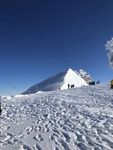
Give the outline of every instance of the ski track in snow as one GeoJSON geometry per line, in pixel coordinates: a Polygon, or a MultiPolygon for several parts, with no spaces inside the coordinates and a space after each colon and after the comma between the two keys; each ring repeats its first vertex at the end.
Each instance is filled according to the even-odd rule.
{"type": "Polygon", "coordinates": [[[8,100],[6,99],[2,99],[2,105],[3,113],[2,111],[0,126],[1,124],[0,133],[0,149],[3,150],[113,150],[113,90],[110,90],[108,86],[101,85],[95,86],[85,87],[61,91],[59,90],[52,92],[48,92],[36,94],[29,95],[29,96],[13,98],[8,100]]]}

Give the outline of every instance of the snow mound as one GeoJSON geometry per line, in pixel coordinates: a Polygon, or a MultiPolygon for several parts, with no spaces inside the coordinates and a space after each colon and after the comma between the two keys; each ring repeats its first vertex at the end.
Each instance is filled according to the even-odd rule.
{"type": "Polygon", "coordinates": [[[20,98],[18,97],[22,98],[21,97],[29,96],[26,94],[27,95],[20,94],[18,95],[13,96],[16,98],[20,98]]]}
{"type": "Polygon", "coordinates": [[[11,96],[1,96],[2,99],[7,99],[7,100],[11,99],[11,96]]]}
{"type": "Polygon", "coordinates": [[[88,86],[86,85],[88,85],[84,79],[79,76],[76,72],[71,69],[66,70],[68,71],[62,72],[60,73],[47,79],[48,80],[45,80],[42,82],[33,86],[23,93],[24,94],[28,94],[35,93],[39,91],[52,91],[60,89],[68,89],[68,84],[70,85],[74,85],[74,87],[88,86]]]}

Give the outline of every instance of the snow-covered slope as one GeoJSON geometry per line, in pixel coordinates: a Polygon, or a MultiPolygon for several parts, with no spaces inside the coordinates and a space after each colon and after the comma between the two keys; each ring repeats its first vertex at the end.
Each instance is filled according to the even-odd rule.
{"type": "Polygon", "coordinates": [[[0,150],[113,150],[113,90],[111,90],[109,86],[97,85],[99,86],[88,86],[74,89],[64,90],[59,90],[51,92],[39,93],[29,95],[22,97],[15,97],[8,100],[6,99],[2,99],[2,112],[0,124],[0,150]]]}
{"type": "Polygon", "coordinates": [[[40,83],[35,85],[30,88],[25,92],[22,94],[26,94],[35,93],[39,91],[52,91],[60,89],[68,89],[68,84],[70,85],[74,85],[74,87],[79,87],[88,85],[84,79],[79,76],[76,72],[71,69],[66,70],[68,71],[63,72],[51,77],[44,81],[40,83]]]}

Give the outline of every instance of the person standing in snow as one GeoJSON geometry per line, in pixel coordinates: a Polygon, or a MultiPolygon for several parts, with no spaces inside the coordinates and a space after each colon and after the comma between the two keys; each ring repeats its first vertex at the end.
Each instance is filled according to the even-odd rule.
{"type": "Polygon", "coordinates": [[[70,88],[74,88],[74,84],[70,86],[72,87],[70,88]]]}
{"type": "Polygon", "coordinates": [[[68,86],[68,90],[70,86],[70,85],[69,83],[68,86]]]}
{"type": "Polygon", "coordinates": [[[100,84],[100,83],[99,79],[96,83],[96,84],[100,84]]]}

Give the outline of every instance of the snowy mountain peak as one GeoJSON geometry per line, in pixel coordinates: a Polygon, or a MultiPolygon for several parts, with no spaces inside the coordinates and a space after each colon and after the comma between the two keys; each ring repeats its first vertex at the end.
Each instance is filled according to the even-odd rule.
{"type": "Polygon", "coordinates": [[[84,75],[88,75],[90,73],[88,73],[82,69],[79,69],[78,72],[79,73],[84,76],[84,75]]]}
{"type": "Polygon", "coordinates": [[[70,68],[66,71],[68,72],[72,72],[74,71],[70,68]]]}
{"type": "Polygon", "coordinates": [[[78,87],[85,86],[87,85],[86,81],[80,77],[77,73],[70,68],[69,68],[66,74],[65,75],[64,79],[64,83],[61,88],[62,89],[67,89],[68,88],[67,86],[69,83],[70,87],[72,84],[74,87],[78,87]]]}
{"type": "Polygon", "coordinates": [[[88,83],[94,81],[89,73],[88,73],[82,69],[80,69],[77,71],[80,76],[88,83]]]}
{"type": "Polygon", "coordinates": [[[67,89],[73,85],[73,87],[77,87],[86,86],[88,85],[84,79],[79,76],[81,75],[78,75],[75,71],[70,68],[67,71],[63,72],[60,73],[47,79],[48,80],[45,80],[40,83],[33,86],[23,93],[24,94],[28,94],[35,93],[39,91],[51,91],[61,89],[67,89]]]}

